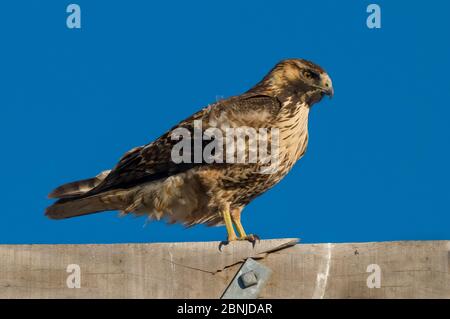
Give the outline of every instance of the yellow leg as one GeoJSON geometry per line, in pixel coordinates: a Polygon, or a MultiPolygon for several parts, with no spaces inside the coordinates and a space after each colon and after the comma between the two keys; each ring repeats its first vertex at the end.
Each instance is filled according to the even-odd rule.
{"type": "Polygon", "coordinates": [[[235,225],[239,235],[238,240],[246,240],[251,242],[254,243],[257,241],[255,240],[259,240],[259,236],[253,234],[247,235],[241,223],[240,216],[240,212],[237,214],[233,214],[232,217],[233,224],[235,225]]]}
{"type": "Polygon", "coordinates": [[[245,238],[247,236],[245,231],[241,223],[240,218],[241,217],[233,219],[233,223],[236,227],[238,234],[240,238],[245,238]]]}
{"type": "Polygon", "coordinates": [[[227,208],[222,211],[222,213],[225,224],[228,236],[228,241],[233,241],[237,240],[237,238],[234,230],[232,221],[229,209],[227,208]]]}

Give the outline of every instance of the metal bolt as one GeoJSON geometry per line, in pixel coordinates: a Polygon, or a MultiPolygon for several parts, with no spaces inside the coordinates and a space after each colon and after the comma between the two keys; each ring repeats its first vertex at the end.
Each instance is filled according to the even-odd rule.
{"type": "Polygon", "coordinates": [[[258,279],[254,271],[248,271],[240,276],[240,279],[244,287],[244,288],[248,288],[257,284],[258,283],[258,279]]]}

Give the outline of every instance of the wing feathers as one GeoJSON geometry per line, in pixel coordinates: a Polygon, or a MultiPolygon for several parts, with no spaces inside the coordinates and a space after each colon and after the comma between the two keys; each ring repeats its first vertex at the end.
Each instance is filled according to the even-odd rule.
{"type": "Polygon", "coordinates": [[[281,104],[277,98],[259,94],[244,94],[244,95],[223,100],[196,113],[176,126],[153,142],[143,147],[138,147],[125,154],[117,165],[105,179],[87,194],[92,195],[115,189],[132,187],[142,183],[149,182],[168,177],[184,172],[196,166],[207,165],[206,163],[174,163],[171,158],[171,150],[178,141],[171,139],[171,135],[174,130],[181,127],[188,129],[193,135],[194,125],[194,120],[202,120],[204,130],[215,126],[219,127],[224,126],[234,127],[238,126],[267,127],[280,111],[281,104]]]}

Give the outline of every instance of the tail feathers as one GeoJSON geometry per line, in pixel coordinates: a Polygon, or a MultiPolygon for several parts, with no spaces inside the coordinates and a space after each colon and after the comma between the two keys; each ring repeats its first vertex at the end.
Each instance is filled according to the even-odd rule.
{"type": "Polygon", "coordinates": [[[124,190],[115,190],[104,193],[87,197],[73,198],[62,198],[46,209],[45,215],[51,219],[63,219],[111,210],[124,210],[129,205],[128,201],[129,201],[128,191],[124,190]]]}
{"type": "Polygon", "coordinates": [[[93,178],[77,181],[65,184],[57,188],[51,192],[48,196],[50,198],[66,198],[70,197],[77,196],[84,194],[91,190],[100,184],[106,177],[110,173],[110,169],[102,172],[93,178]]]}

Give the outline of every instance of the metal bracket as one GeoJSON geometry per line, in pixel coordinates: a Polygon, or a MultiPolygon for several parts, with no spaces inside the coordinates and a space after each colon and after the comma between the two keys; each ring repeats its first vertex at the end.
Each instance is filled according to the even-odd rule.
{"type": "Polygon", "coordinates": [[[256,299],[272,273],[271,269],[257,262],[253,258],[248,258],[239,270],[225,291],[221,298],[222,299],[256,299]]]}

